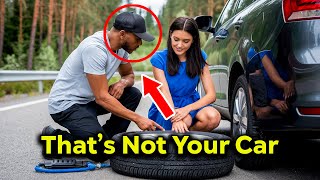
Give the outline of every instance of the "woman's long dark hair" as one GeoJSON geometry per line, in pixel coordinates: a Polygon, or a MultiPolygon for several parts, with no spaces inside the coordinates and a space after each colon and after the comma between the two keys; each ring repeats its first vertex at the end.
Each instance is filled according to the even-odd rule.
{"type": "Polygon", "coordinates": [[[183,30],[187,32],[193,37],[193,41],[189,49],[187,50],[186,55],[187,59],[186,60],[186,67],[187,75],[192,78],[193,78],[197,75],[201,75],[202,71],[202,67],[206,64],[201,53],[200,45],[200,41],[198,27],[194,19],[186,17],[180,17],[176,19],[175,19],[171,25],[169,29],[169,34],[167,42],[168,52],[168,59],[167,68],[170,75],[174,75],[178,72],[180,63],[180,61],[178,57],[175,53],[172,47],[171,42],[171,34],[176,30],[183,30]]]}

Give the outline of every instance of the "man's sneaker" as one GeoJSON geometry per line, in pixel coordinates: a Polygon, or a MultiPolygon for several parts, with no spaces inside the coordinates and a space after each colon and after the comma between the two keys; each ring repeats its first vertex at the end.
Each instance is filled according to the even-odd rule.
{"type": "MultiPolygon", "coordinates": [[[[43,145],[42,150],[42,154],[45,159],[61,159],[62,157],[62,155],[57,154],[57,152],[55,151],[57,151],[55,147],[56,147],[56,145],[54,142],[51,144],[51,148],[52,154],[46,154],[45,151],[45,145],[43,145]]],[[[48,126],[44,127],[41,134],[42,136],[46,136],[57,135],[56,133],[56,129],[55,129],[51,126],[48,126]]]]}
{"type": "Polygon", "coordinates": [[[56,129],[55,129],[51,126],[50,125],[45,127],[44,127],[42,131],[42,134],[40,135],[45,135],[50,136],[51,135],[55,135],[55,133],[56,129]]]}

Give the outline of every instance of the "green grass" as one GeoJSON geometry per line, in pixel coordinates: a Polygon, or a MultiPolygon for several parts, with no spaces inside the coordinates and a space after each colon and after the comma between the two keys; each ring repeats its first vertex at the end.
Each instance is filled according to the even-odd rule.
{"type": "MultiPolygon", "coordinates": [[[[37,93],[38,91],[38,82],[36,81],[31,81],[27,82],[23,81],[24,82],[14,82],[0,83],[0,97],[7,95],[26,94],[32,95],[37,93]]],[[[44,93],[49,93],[54,81],[43,81],[43,87],[44,93]]]]}

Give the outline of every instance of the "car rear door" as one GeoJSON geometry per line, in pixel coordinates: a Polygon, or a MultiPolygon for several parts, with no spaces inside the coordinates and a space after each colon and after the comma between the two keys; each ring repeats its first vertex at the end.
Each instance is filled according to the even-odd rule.
{"type": "Polygon", "coordinates": [[[224,107],[229,107],[228,103],[229,95],[233,95],[228,91],[231,91],[233,86],[229,85],[230,77],[232,72],[233,63],[238,62],[243,66],[240,55],[239,50],[245,46],[247,42],[243,37],[247,30],[247,27],[251,25],[254,22],[249,22],[248,20],[252,6],[250,6],[255,0],[238,0],[234,5],[233,12],[233,16],[224,24],[220,28],[218,32],[224,32],[228,35],[225,38],[219,39],[219,42],[221,47],[220,52],[220,57],[221,61],[220,65],[223,67],[229,67],[227,71],[223,71],[226,72],[220,76],[220,85],[221,91],[226,92],[226,98],[221,100],[221,105],[224,107]]]}
{"type": "Polygon", "coordinates": [[[250,33],[251,38],[250,39],[252,44],[253,44],[257,47],[259,51],[266,50],[271,50],[274,44],[284,25],[281,9],[281,0],[257,0],[257,2],[253,5],[249,21],[254,22],[255,26],[251,27],[250,30],[246,33],[250,33]]]}
{"type": "Polygon", "coordinates": [[[219,39],[223,38],[223,37],[227,36],[227,32],[223,30],[223,28],[227,22],[229,22],[230,18],[232,18],[233,9],[234,5],[237,1],[238,0],[229,0],[222,11],[222,13],[218,19],[216,24],[215,25],[216,31],[212,36],[211,34],[208,40],[204,46],[204,49],[208,56],[207,61],[210,66],[210,71],[212,79],[215,85],[216,94],[217,98],[215,105],[222,106],[221,101],[225,100],[227,97],[227,90],[225,89],[221,89],[220,79],[223,79],[224,83],[228,83],[228,79],[226,75],[229,71],[227,66],[222,66],[221,63],[221,49],[223,49],[223,45],[219,39]]]}
{"type": "Polygon", "coordinates": [[[218,72],[219,80],[219,92],[217,93],[217,97],[220,101],[218,105],[224,107],[228,107],[229,91],[229,84],[230,74],[231,68],[234,62],[239,61],[240,57],[238,52],[239,46],[239,42],[246,28],[245,27],[249,26],[249,22],[247,20],[247,16],[250,12],[251,6],[250,6],[255,0],[229,0],[221,15],[218,20],[215,27],[216,31],[215,35],[212,41],[215,41],[210,49],[207,50],[214,55],[214,60],[209,61],[209,63],[214,62],[210,65],[213,65],[212,69],[218,72]]]}

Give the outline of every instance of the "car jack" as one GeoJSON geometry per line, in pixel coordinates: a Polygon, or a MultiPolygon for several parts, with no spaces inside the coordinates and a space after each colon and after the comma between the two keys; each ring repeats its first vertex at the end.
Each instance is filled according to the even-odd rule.
{"type": "Polygon", "coordinates": [[[74,159],[55,159],[51,160],[45,160],[44,163],[40,163],[35,167],[35,171],[37,172],[52,173],[63,173],[76,172],[91,171],[97,169],[110,167],[110,164],[103,163],[99,163],[95,164],[89,161],[82,161],[74,159]]]}

